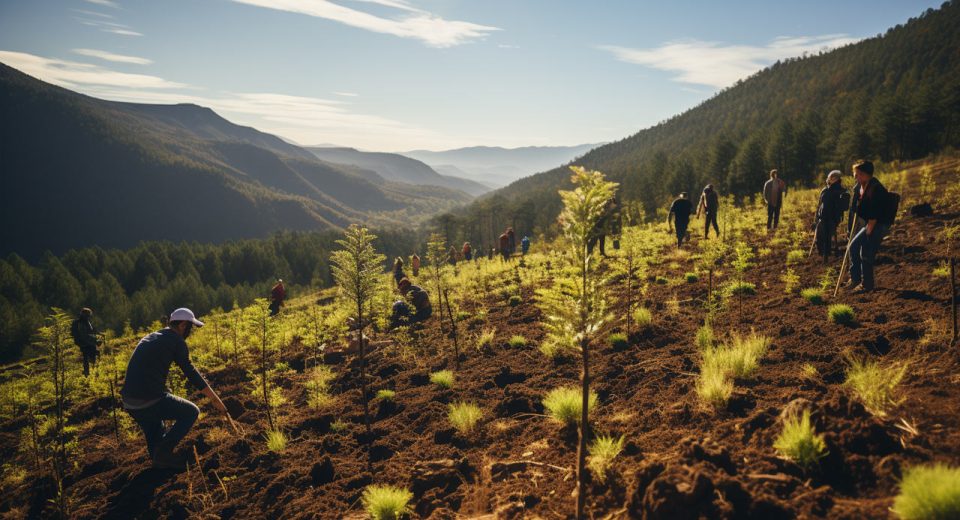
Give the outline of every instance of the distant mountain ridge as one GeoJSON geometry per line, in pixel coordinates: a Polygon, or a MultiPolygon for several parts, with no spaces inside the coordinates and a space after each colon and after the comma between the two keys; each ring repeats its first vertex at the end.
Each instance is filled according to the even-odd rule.
{"type": "Polygon", "coordinates": [[[266,236],[278,230],[306,230],[342,227],[352,223],[413,225],[434,213],[471,200],[465,192],[439,186],[421,186],[387,180],[363,168],[321,161],[312,153],[272,135],[231,123],[208,108],[192,105],[148,105],[100,100],[45,83],[0,63],[0,174],[3,229],[0,233],[0,254],[14,253],[35,258],[47,249],[55,253],[84,246],[130,247],[144,240],[181,240],[210,242],[266,236]]]}
{"type": "Polygon", "coordinates": [[[514,148],[479,146],[440,151],[416,150],[401,154],[424,162],[442,174],[464,176],[475,181],[496,186],[503,186],[524,177],[548,170],[570,162],[602,144],[583,144],[574,146],[533,146],[514,148]]]}
{"type": "Polygon", "coordinates": [[[418,160],[398,154],[378,152],[366,152],[347,147],[330,147],[312,146],[305,148],[318,158],[331,163],[356,166],[376,173],[381,177],[387,180],[412,184],[440,186],[465,192],[473,196],[478,196],[493,189],[478,182],[455,176],[442,175],[426,164],[418,160]]]}

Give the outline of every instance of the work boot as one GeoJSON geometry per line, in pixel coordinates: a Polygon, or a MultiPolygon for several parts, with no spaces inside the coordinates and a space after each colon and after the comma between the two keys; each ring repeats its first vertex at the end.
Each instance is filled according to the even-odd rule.
{"type": "Polygon", "coordinates": [[[158,469],[185,470],[185,462],[182,457],[175,454],[171,449],[158,446],[152,458],[152,462],[153,468],[158,469]]]}
{"type": "Polygon", "coordinates": [[[850,291],[854,291],[860,288],[862,284],[858,281],[851,280],[842,286],[844,290],[850,291]]]}

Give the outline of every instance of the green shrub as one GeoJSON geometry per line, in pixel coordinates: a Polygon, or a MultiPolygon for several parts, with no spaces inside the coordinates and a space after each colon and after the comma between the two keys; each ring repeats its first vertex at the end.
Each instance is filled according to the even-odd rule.
{"type": "MultiPolygon", "coordinates": [[[[566,387],[559,387],[552,390],[544,397],[543,403],[550,417],[559,422],[564,423],[579,423],[581,418],[582,408],[582,391],[580,387],[572,386],[566,387]]],[[[598,398],[596,394],[591,391],[588,398],[588,414],[594,410],[598,398]]]]}
{"type": "Polygon", "coordinates": [[[521,348],[527,346],[527,341],[525,337],[521,335],[513,335],[508,341],[508,346],[515,348],[521,348]]]}
{"type": "Polygon", "coordinates": [[[895,364],[883,365],[871,360],[855,359],[851,359],[844,384],[853,390],[868,411],[878,416],[885,416],[888,408],[898,404],[902,401],[897,397],[898,386],[905,375],[908,367],[906,364],[895,364]]]}
{"type": "Polygon", "coordinates": [[[638,328],[642,329],[647,327],[652,324],[652,314],[650,310],[644,307],[637,307],[633,312],[633,316],[634,322],[638,328]]]}
{"type": "Polygon", "coordinates": [[[471,317],[471,313],[470,313],[466,311],[458,311],[455,316],[455,321],[459,322],[467,319],[471,317]]]}
{"type": "Polygon", "coordinates": [[[514,295],[509,298],[509,305],[512,307],[518,306],[522,303],[522,299],[519,295],[514,295]]]}
{"type": "Polygon", "coordinates": [[[932,271],[933,276],[943,278],[949,278],[950,274],[950,267],[948,261],[941,261],[936,268],[932,271]]]}
{"type": "Polygon", "coordinates": [[[787,294],[792,294],[794,289],[797,287],[800,281],[800,277],[793,268],[789,268],[781,275],[780,279],[784,284],[784,292],[787,294]]]}
{"type": "Polygon", "coordinates": [[[803,378],[810,380],[816,380],[819,376],[819,372],[815,366],[809,363],[805,363],[802,368],[802,372],[803,378]]]}
{"type": "Polygon", "coordinates": [[[546,338],[538,347],[541,353],[549,359],[553,359],[569,350],[565,346],[546,338]]]}
{"type": "Polygon", "coordinates": [[[476,348],[481,350],[492,346],[495,338],[495,330],[486,329],[477,338],[476,348]]]}
{"type": "Polygon", "coordinates": [[[788,252],[786,259],[786,264],[793,264],[801,262],[806,258],[806,254],[803,250],[795,249],[788,252]]]}
{"type": "Polygon", "coordinates": [[[384,485],[370,485],[363,492],[361,502],[372,520],[396,520],[406,516],[412,511],[408,503],[414,498],[411,492],[402,488],[384,485]]]}
{"type": "Polygon", "coordinates": [[[811,421],[811,415],[809,410],[804,410],[801,417],[792,416],[784,418],[782,432],[775,440],[774,447],[781,455],[792,460],[802,467],[808,469],[818,463],[826,454],[826,446],[822,435],[817,435],[811,421]]]}
{"type": "Polygon", "coordinates": [[[462,434],[466,434],[472,431],[483,415],[483,411],[475,404],[463,402],[459,402],[448,405],[448,419],[455,429],[462,434]]]}
{"type": "Polygon", "coordinates": [[[756,295],[756,287],[754,283],[743,281],[733,281],[728,286],[728,293],[731,295],[756,295]]]}
{"type": "Polygon", "coordinates": [[[655,281],[656,284],[660,285],[664,285],[668,284],[669,280],[666,277],[662,276],[656,276],[655,281]]]}
{"type": "Polygon", "coordinates": [[[452,388],[455,383],[455,376],[452,370],[443,370],[432,373],[430,376],[430,382],[443,388],[452,388]]]}
{"type": "Polygon", "coordinates": [[[752,334],[746,338],[735,334],[729,343],[720,346],[704,349],[703,354],[703,363],[704,367],[716,366],[725,375],[735,378],[750,378],[758,367],[759,359],[765,354],[770,342],[768,337],[752,334]]]}
{"type": "Polygon", "coordinates": [[[268,450],[272,452],[279,453],[283,452],[286,448],[288,439],[285,433],[281,430],[277,429],[278,430],[268,430],[265,435],[268,450]]]}
{"type": "Polygon", "coordinates": [[[608,336],[608,342],[612,348],[620,350],[627,348],[629,345],[629,341],[627,335],[624,333],[613,333],[608,336]]]}
{"type": "Polygon", "coordinates": [[[814,304],[819,305],[824,303],[824,291],[819,288],[805,288],[801,290],[801,297],[814,304]]]}
{"type": "Polygon", "coordinates": [[[614,459],[619,455],[623,448],[625,437],[614,438],[613,436],[600,435],[592,441],[588,447],[588,465],[593,475],[599,482],[603,483],[606,479],[606,473],[612,465],[614,459]]]}
{"type": "Polygon", "coordinates": [[[339,419],[331,423],[330,428],[331,433],[340,433],[346,431],[348,428],[348,423],[339,419]]]}
{"type": "Polygon", "coordinates": [[[715,343],[715,336],[712,328],[710,324],[705,324],[698,329],[696,335],[696,343],[698,348],[702,351],[713,347],[715,343]]]}
{"type": "Polygon", "coordinates": [[[719,365],[711,365],[703,364],[701,367],[701,372],[696,384],[696,391],[699,397],[705,402],[717,408],[722,408],[726,405],[733,391],[733,383],[719,365]]]}
{"type": "Polygon", "coordinates": [[[697,273],[691,272],[687,272],[684,276],[686,282],[689,283],[695,283],[699,281],[699,277],[697,273]]]}
{"type": "Polygon", "coordinates": [[[900,492],[894,500],[892,511],[898,516],[906,520],[943,520],[960,518],[960,468],[952,468],[940,462],[931,466],[916,466],[907,468],[900,484],[900,492]]]}
{"type": "Polygon", "coordinates": [[[844,324],[844,325],[853,323],[855,319],[855,315],[853,310],[849,305],[843,304],[833,304],[828,307],[827,313],[829,321],[836,324],[844,324]]]}
{"type": "Polygon", "coordinates": [[[393,390],[387,389],[382,389],[377,391],[376,396],[377,399],[388,401],[392,401],[397,393],[393,390]]]}

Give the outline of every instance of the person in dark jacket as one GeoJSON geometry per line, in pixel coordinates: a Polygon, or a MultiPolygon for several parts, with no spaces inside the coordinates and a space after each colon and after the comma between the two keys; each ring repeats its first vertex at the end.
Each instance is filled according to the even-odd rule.
{"type": "Polygon", "coordinates": [[[779,222],[779,218],[784,196],[786,196],[787,186],[784,180],[778,178],[778,171],[775,169],[770,171],[770,179],[764,184],[762,192],[763,198],[767,205],[767,231],[776,229],[779,222]]]}
{"type": "Polygon", "coordinates": [[[607,201],[602,214],[598,219],[593,229],[591,238],[588,241],[588,254],[592,254],[595,246],[599,243],[599,249],[601,257],[606,257],[605,250],[605,243],[607,234],[611,232],[611,227],[618,214],[618,204],[615,198],[612,198],[607,201]]]}
{"type": "Polygon", "coordinates": [[[857,184],[853,192],[852,205],[854,214],[864,226],[851,240],[849,246],[850,266],[849,270],[850,278],[847,288],[858,293],[866,293],[875,290],[874,266],[875,258],[880,246],[881,241],[889,229],[890,222],[886,214],[887,190],[873,175],[874,167],[871,161],[859,161],[852,167],[857,184]]]}
{"type": "Polygon", "coordinates": [[[709,238],[709,231],[711,224],[719,238],[720,233],[717,219],[719,204],[719,197],[712,184],[707,184],[702,192],[697,208],[697,216],[699,219],[702,210],[705,216],[704,238],[709,238]]]}
{"type": "Polygon", "coordinates": [[[212,401],[216,408],[225,414],[232,425],[227,409],[217,394],[192,364],[186,342],[194,327],[200,327],[204,324],[197,319],[192,311],[186,308],[178,308],[170,315],[168,327],[152,333],[142,338],[134,350],[128,363],[124,383],[120,393],[123,406],[144,433],[148,451],[154,467],[166,469],[183,469],[184,460],[176,456],[173,450],[189,431],[198,417],[199,409],[194,403],[170,393],[166,383],[171,364],[176,363],[188,381],[212,401]],[[164,421],[175,421],[169,429],[164,427],[164,421]]]}
{"type": "Polygon", "coordinates": [[[420,287],[415,285],[408,279],[405,278],[400,281],[399,289],[404,298],[396,301],[393,306],[391,320],[391,328],[403,325],[410,325],[424,321],[432,315],[432,307],[430,302],[428,293],[420,287]],[[411,310],[411,303],[414,309],[411,310]]]}
{"type": "Polygon", "coordinates": [[[508,237],[509,243],[509,254],[512,256],[516,251],[516,238],[514,229],[511,227],[507,227],[506,233],[508,237]]]}
{"type": "Polygon", "coordinates": [[[271,303],[269,307],[271,316],[278,314],[282,305],[283,305],[286,295],[285,287],[282,279],[278,279],[276,283],[271,290],[271,303]]]}
{"type": "Polygon", "coordinates": [[[526,255],[529,251],[530,247],[530,240],[529,236],[524,236],[521,241],[521,249],[522,255],[526,255]]]}
{"type": "Polygon", "coordinates": [[[90,367],[96,365],[99,354],[98,346],[101,342],[97,331],[92,322],[92,317],[93,311],[89,308],[82,308],[79,315],[74,321],[71,326],[71,333],[74,343],[79,347],[82,356],[83,370],[84,376],[89,376],[90,367]]]}
{"type": "Polygon", "coordinates": [[[816,216],[816,226],[815,230],[816,240],[816,245],[819,255],[823,257],[824,263],[829,262],[829,256],[833,248],[833,240],[836,235],[837,228],[843,218],[844,209],[841,204],[845,193],[842,183],[840,170],[833,170],[827,175],[826,185],[821,191],[816,216]]]}
{"type": "Polygon", "coordinates": [[[509,260],[511,254],[510,249],[510,242],[508,233],[504,232],[499,236],[498,243],[499,252],[502,257],[503,261],[509,260]]]}
{"type": "Polygon", "coordinates": [[[693,208],[687,192],[681,192],[678,198],[673,201],[668,212],[668,226],[670,226],[672,215],[677,239],[677,248],[681,248],[682,242],[686,235],[690,217],[693,211],[693,208]]]}

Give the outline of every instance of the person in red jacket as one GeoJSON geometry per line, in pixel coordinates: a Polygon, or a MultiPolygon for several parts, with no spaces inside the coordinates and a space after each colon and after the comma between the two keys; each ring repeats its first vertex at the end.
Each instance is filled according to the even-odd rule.
{"type": "Polygon", "coordinates": [[[505,261],[509,259],[511,254],[510,249],[510,243],[508,234],[505,232],[499,236],[498,244],[499,248],[499,252],[505,261]]]}
{"type": "Polygon", "coordinates": [[[270,310],[271,316],[278,314],[286,296],[285,288],[282,279],[278,279],[276,283],[271,290],[271,299],[270,310]]]}

